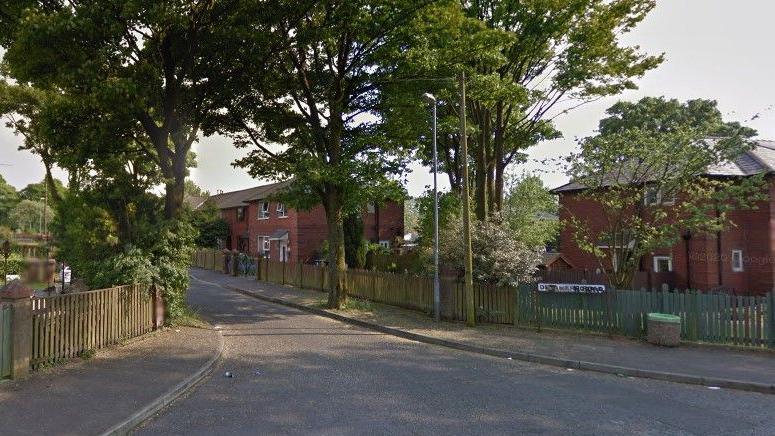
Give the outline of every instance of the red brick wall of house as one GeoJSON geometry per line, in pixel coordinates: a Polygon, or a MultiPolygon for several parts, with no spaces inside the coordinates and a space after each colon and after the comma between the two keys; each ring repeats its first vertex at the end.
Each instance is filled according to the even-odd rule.
{"type": "Polygon", "coordinates": [[[300,262],[308,262],[319,258],[322,246],[327,237],[328,232],[325,211],[322,205],[318,205],[309,210],[299,211],[299,221],[298,232],[300,236],[299,247],[300,262]]]}
{"type": "MultiPolygon", "coordinates": [[[[258,255],[258,236],[271,236],[277,230],[288,230],[290,255],[289,262],[309,262],[316,258],[328,234],[325,212],[321,204],[309,210],[303,211],[287,208],[287,218],[279,218],[276,210],[277,202],[270,202],[270,219],[258,219],[259,203],[255,201],[246,205],[246,221],[236,221],[236,208],[222,210],[222,215],[230,226],[230,248],[238,249],[240,236],[249,235],[249,255],[258,255]]],[[[402,238],[404,233],[403,216],[403,204],[394,202],[389,202],[379,209],[379,240],[393,241],[397,234],[402,238]]],[[[364,226],[364,237],[370,240],[376,240],[375,215],[367,212],[363,214],[364,226]]],[[[272,241],[270,257],[274,259],[279,258],[279,241],[272,241]]]]}
{"type": "Polygon", "coordinates": [[[397,236],[403,238],[404,232],[404,214],[403,203],[393,202],[385,202],[387,203],[375,207],[373,213],[370,213],[368,209],[362,216],[364,228],[364,237],[371,242],[388,241],[392,243],[397,236]],[[377,221],[379,225],[379,232],[377,232],[377,221]]]}
{"type": "Polygon", "coordinates": [[[228,222],[230,231],[230,236],[229,241],[226,241],[226,248],[233,249],[239,249],[239,240],[240,238],[248,235],[249,216],[247,214],[247,204],[245,207],[246,212],[245,219],[241,221],[237,220],[237,208],[230,208],[221,210],[221,213],[224,220],[228,222]]]}
{"type": "MultiPolygon", "coordinates": [[[[653,255],[668,255],[672,257],[674,285],[679,288],[710,290],[721,287],[739,294],[762,294],[771,291],[775,282],[775,269],[773,257],[775,253],[775,180],[768,179],[769,200],[760,203],[756,209],[733,211],[728,216],[734,224],[721,233],[721,251],[719,252],[716,234],[693,234],[689,242],[689,251],[687,260],[687,242],[683,239],[672,248],[656,251],[644,257],[641,264],[643,271],[653,271],[653,255]],[[744,270],[736,273],[732,268],[732,252],[735,248],[743,251],[744,270]],[[719,268],[721,268],[721,282],[719,282],[719,268]]],[[[595,231],[605,227],[605,216],[600,205],[593,201],[579,197],[578,192],[560,193],[560,220],[565,223],[573,216],[595,231]]],[[[597,260],[591,255],[579,249],[574,240],[571,226],[563,224],[560,236],[560,251],[576,268],[594,271],[598,268],[597,260]]]]}
{"type": "MultiPolygon", "coordinates": [[[[250,223],[250,244],[249,253],[254,256],[258,255],[260,249],[258,239],[259,236],[271,236],[277,231],[286,229],[289,233],[287,244],[289,251],[289,262],[296,262],[298,258],[298,221],[299,215],[296,210],[287,208],[287,217],[280,217],[277,211],[277,202],[273,201],[269,201],[269,218],[259,219],[259,201],[249,202],[248,216],[250,223]]],[[[270,241],[270,259],[279,259],[280,253],[280,241],[270,241]]]]}

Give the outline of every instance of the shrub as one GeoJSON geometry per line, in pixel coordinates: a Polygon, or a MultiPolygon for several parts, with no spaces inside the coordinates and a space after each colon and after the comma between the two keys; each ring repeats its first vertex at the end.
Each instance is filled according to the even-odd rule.
{"type": "MultiPolygon", "coordinates": [[[[542,250],[529,248],[526,244],[517,239],[507,225],[496,215],[485,221],[472,223],[471,230],[473,258],[473,277],[475,281],[506,286],[516,286],[519,282],[528,280],[532,277],[541,258],[542,250]]],[[[449,226],[440,233],[440,256],[445,265],[462,271],[464,267],[464,245],[462,240],[463,230],[462,219],[456,218],[451,220],[449,226]]]]}
{"type": "Polygon", "coordinates": [[[11,253],[7,261],[7,265],[2,256],[0,256],[0,279],[4,279],[5,275],[16,275],[20,274],[24,271],[25,265],[25,261],[23,257],[18,254],[11,253]]]}

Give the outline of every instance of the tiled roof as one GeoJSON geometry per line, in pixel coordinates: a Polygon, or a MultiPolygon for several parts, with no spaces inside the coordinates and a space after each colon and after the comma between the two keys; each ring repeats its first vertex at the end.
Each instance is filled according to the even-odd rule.
{"type": "Polygon", "coordinates": [[[209,198],[218,209],[225,209],[243,206],[248,202],[263,199],[278,192],[291,182],[287,181],[258,186],[246,189],[216,194],[209,198]]]}
{"type": "Polygon", "coordinates": [[[188,195],[184,195],[184,201],[187,205],[193,209],[199,208],[209,197],[204,196],[188,195]]]}
{"type": "MultiPolygon", "coordinates": [[[[749,176],[757,174],[762,174],[775,173],[775,141],[765,140],[755,140],[755,145],[751,150],[747,151],[733,161],[711,166],[706,169],[705,175],[725,177],[730,176],[749,176]]],[[[572,181],[552,190],[553,193],[567,192],[585,189],[584,185],[578,182],[572,181]]]]}

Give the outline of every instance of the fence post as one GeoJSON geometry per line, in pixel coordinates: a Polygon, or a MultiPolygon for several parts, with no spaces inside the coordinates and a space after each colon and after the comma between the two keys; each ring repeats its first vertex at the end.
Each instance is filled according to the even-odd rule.
{"type": "Polygon", "coordinates": [[[286,279],[286,262],[281,260],[282,268],[282,275],[281,284],[284,285],[285,285],[286,279]]]}
{"type": "Polygon", "coordinates": [[[534,292],[534,310],[536,326],[538,332],[542,331],[541,330],[542,321],[541,300],[541,295],[537,288],[534,292]]]}
{"type": "Polygon", "coordinates": [[[223,260],[222,271],[223,273],[229,275],[231,252],[229,249],[224,249],[223,252],[223,260]]]}
{"type": "Polygon", "coordinates": [[[157,330],[163,327],[165,318],[165,308],[161,290],[156,284],[152,285],[150,290],[153,300],[153,329],[157,330]]]}
{"type": "Polygon", "coordinates": [[[767,312],[769,324],[768,338],[769,338],[769,348],[775,348],[775,291],[771,291],[768,296],[768,310],[767,312]]]}
{"type": "Polygon", "coordinates": [[[518,326],[520,321],[520,303],[519,299],[520,291],[520,285],[518,282],[514,289],[513,294],[512,311],[513,315],[512,320],[514,326],[518,326]]]}
{"type": "Polygon", "coordinates": [[[259,281],[261,280],[261,272],[262,256],[259,254],[256,258],[256,280],[259,281]]]}
{"type": "Polygon", "coordinates": [[[0,288],[0,302],[10,305],[12,309],[10,350],[11,362],[11,379],[17,379],[27,376],[30,370],[32,346],[32,300],[33,290],[23,284],[17,279],[0,288]]]}

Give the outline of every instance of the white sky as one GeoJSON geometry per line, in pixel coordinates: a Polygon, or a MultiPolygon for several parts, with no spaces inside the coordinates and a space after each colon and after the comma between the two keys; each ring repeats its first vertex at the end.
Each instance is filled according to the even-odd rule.
{"type": "MultiPolygon", "coordinates": [[[[772,19],[775,15],[775,0],[660,0],[656,8],[636,30],[626,37],[627,43],[639,45],[650,54],[665,53],[666,61],[657,69],[647,74],[639,83],[640,89],[584,106],[558,119],[557,125],[564,135],[563,139],[542,143],[529,150],[532,161],[514,169],[536,171],[550,187],[561,185],[566,179],[562,174],[541,166],[536,160],[565,155],[575,148],[574,138],[591,134],[607,108],[619,99],[636,100],[643,96],[663,96],[684,100],[692,98],[715,98],[726,119],[744,122],[761,111],[761,117],[745,124],[758,130],[760,138],[775,139],[775,109],[765,110],[775,104],[775,51],[773,47],[772,19]]],[[[209,191],[242,189],[257,184],[241,169],[233,168],[230,163],[245,152],[234,149],[225,137],[205,138],[193,147],[198,155],[199,166],[192,174],[196,183],[209,191]]],[[[0,174],[18,188],[42,179],[44,169],[38,158],[28,153],[16,150],[21,141],[4,127],[0,127],[0,174]]],[[[407,187],[412,196],[421,193],[432,180],[427,168],[415,165],[407,187]]],[[[441,176],[439,180],[445,182],[447,176],[441,176]]]]}

